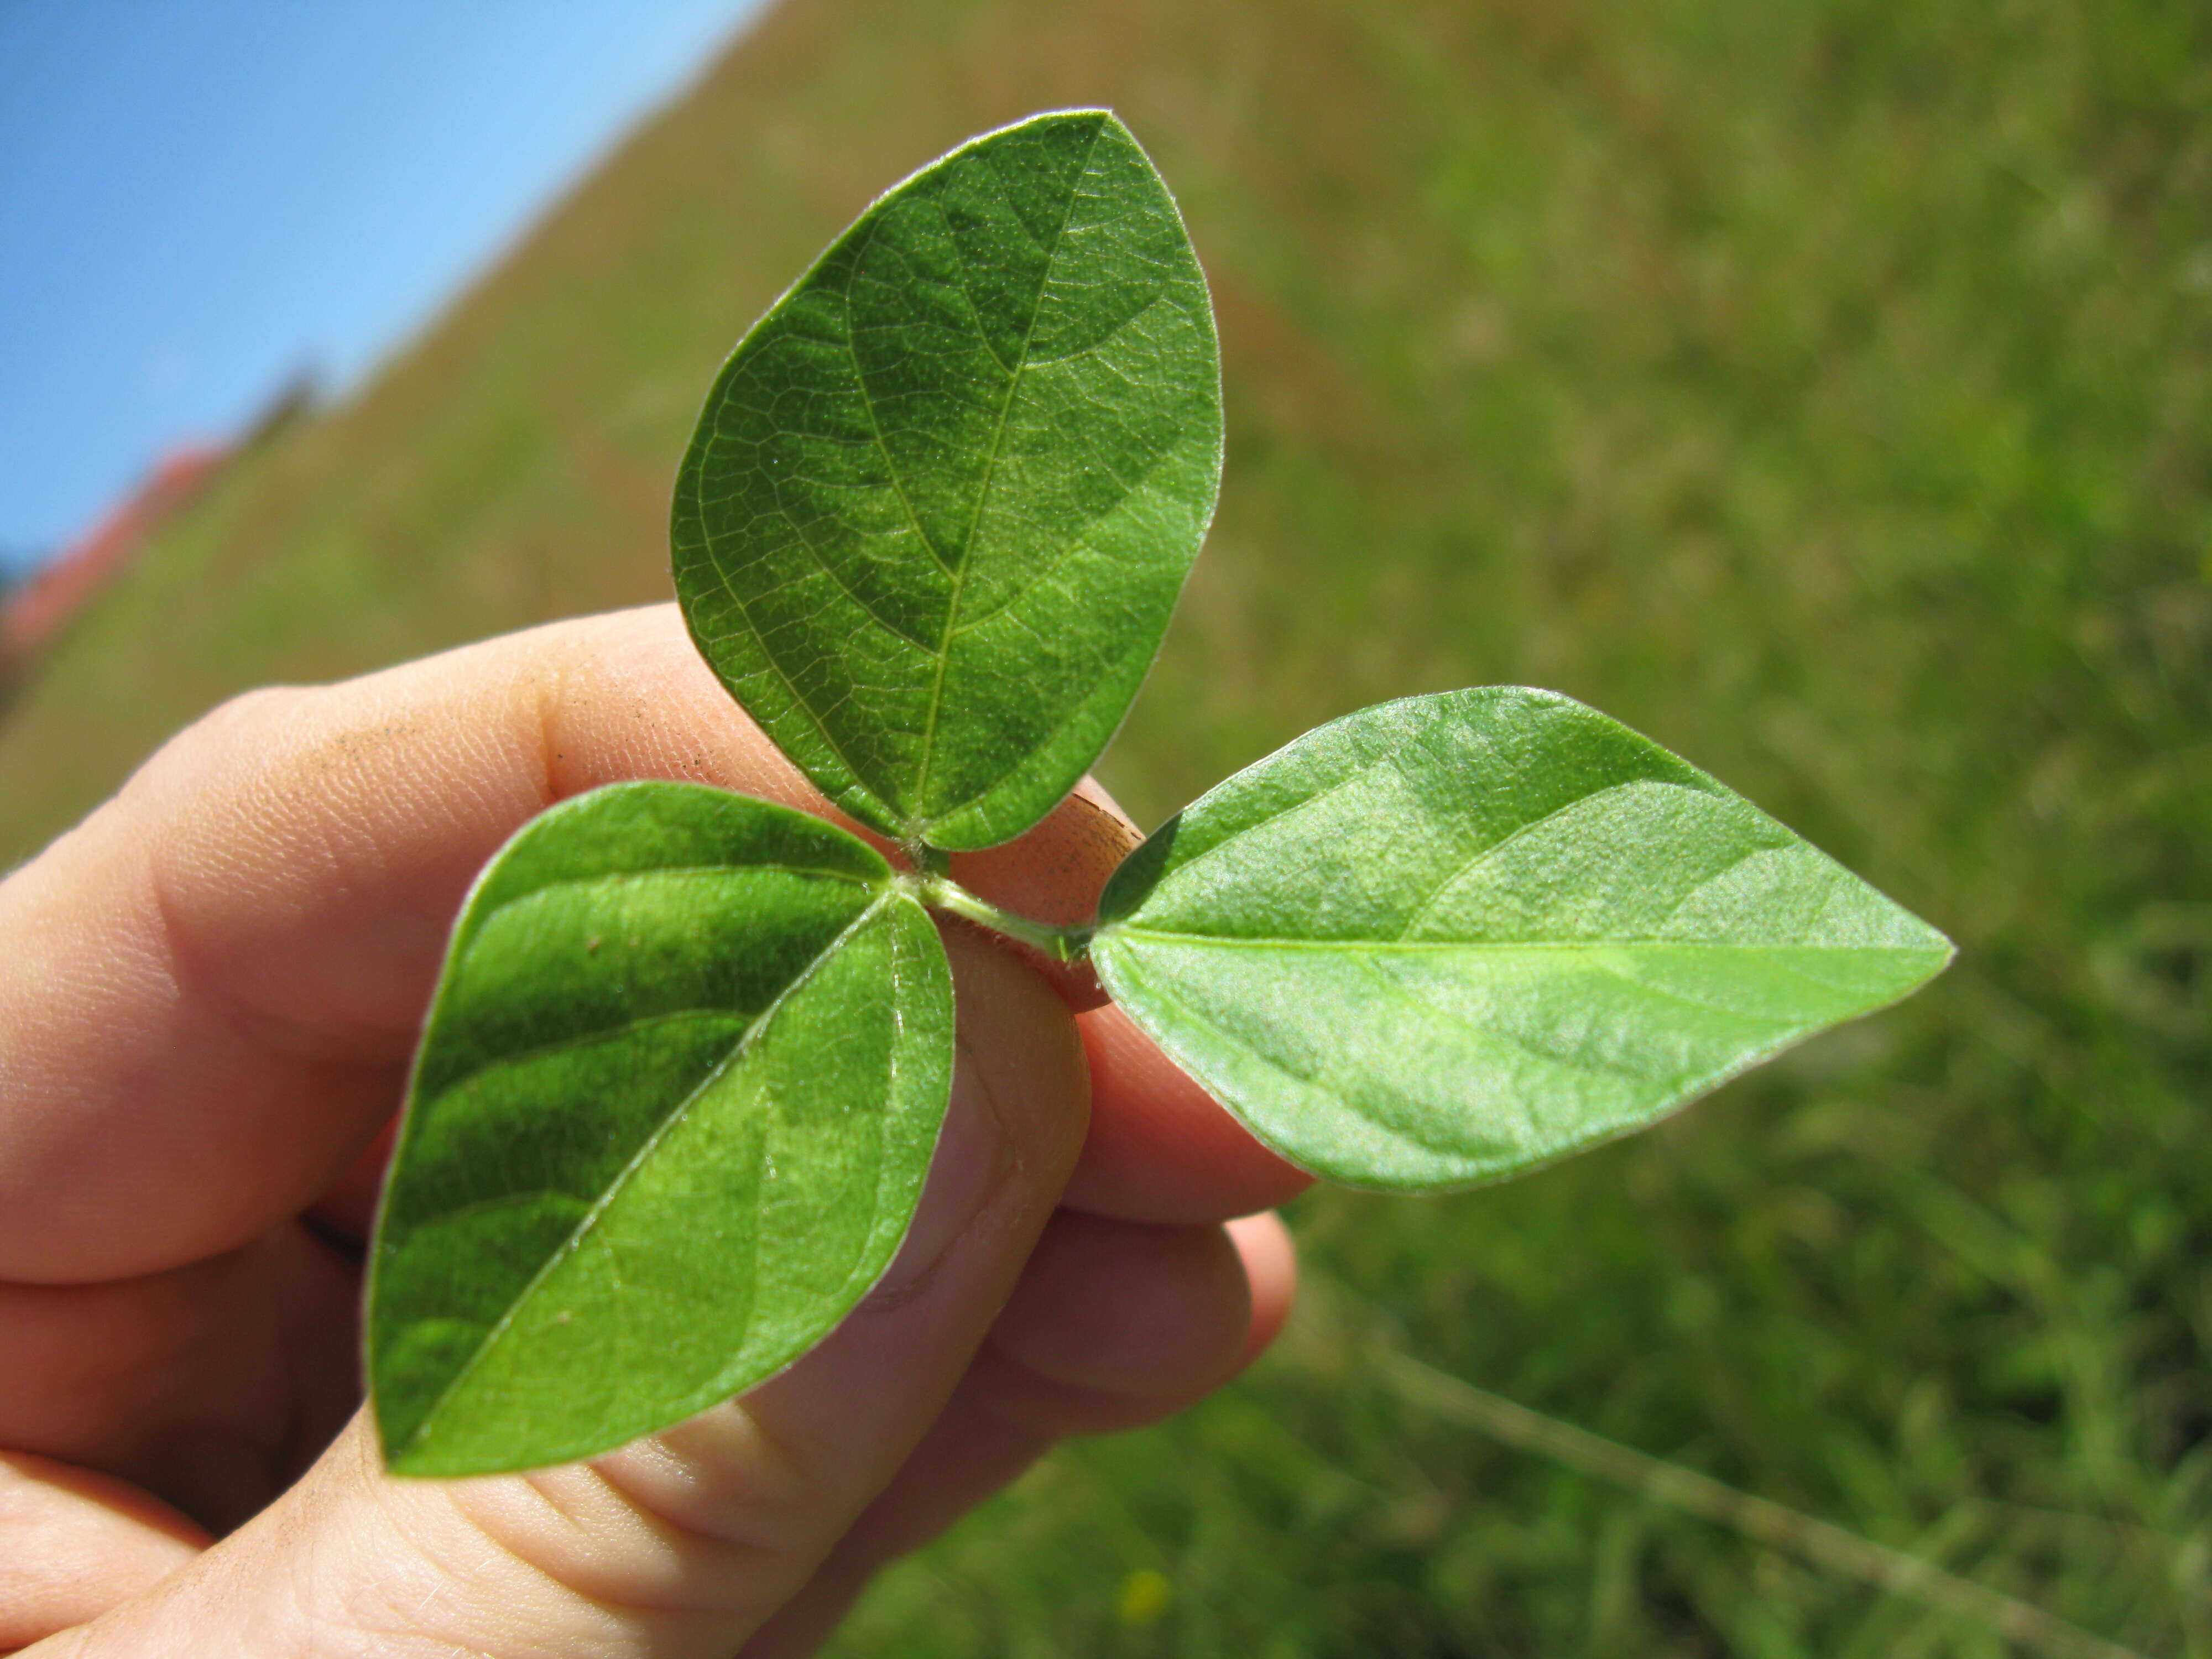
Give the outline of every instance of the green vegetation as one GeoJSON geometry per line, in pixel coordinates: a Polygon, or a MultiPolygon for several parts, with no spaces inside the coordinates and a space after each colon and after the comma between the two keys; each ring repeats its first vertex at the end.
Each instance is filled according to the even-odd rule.
{"type": "Polygon", "coordinates": [[[678,481],[672,540],[677,586],[694,641],[726,687],[818,788],[860,822],[913,848],[969,851],[1007,842],[1041,820],[1093,765],[1121,722],[1152,660],[1215,507],[1222,463],[1221,372],[1206,286],[1169,191],[1133,138],[1111,115],[1094,111],[1042,114],[963,146],[874,203],[749,333],[715,381],[678,481]]]}
{"type": "Polygon", "coordinates": [[[908,1230],[946,1109],[953,1065],[952,979],[934,924],[883,857],[847,831],[793,808],[690,784],[633,781],[594,791],[544,812],[506,846],[477,883],[456,931],[420,1053],[372,1250],[366,1360],[388,1464],[404,1474],[459,1475],[541,1467],[599,1453],[687,1418],[776,1373],[818,1341],[880,1278],[908,1230]]]}
{"type": "Polygon", "coordinates": [[[1716,781],[1606,716],[1552,692],[1493,687],[1397,700],[1330,721],[1223,783],[1160,828],[1107,882],[1091,953],[1103,982],[1141,1028],[1268,1146],[1304,1170],[1363,1188],[1427,1193],[1502,1178],[1644,1127],[1806,1037],[1909,994],[1950,960],[1949,942],[1716,781]]]}
{"type": "Polygon", "coordinates": [[[1523,681],[1599,704],[1730,781],[1959,939],[1960,964],[1911,1006],[1810,1044],[1678,1122],[1512,1185],[1421,1206],[1324,1191],[1294,1218],[1324,1292],[1249,1381],[1167,1430],[1069,1448],[863,1601],[842,1655],[1999,1655],[2014,1650],[1979,1616],[1888,1594],[1474,1431],[1389,1384],[1400,1351],[1536,1409],[1923,1557],[2148,1653],[2212,1656],[2212,1135],[2209,1137],[2212,578],[2212,15],[2163,0],[1999,4],[1587,0],[1022,7],[971,0],[814,0],[789,7],[604,171],[373,388],[243,462],[52,662],[0,732],[0,860],[22,855],[98,797],[158,738],[227,690],[272,678],[328,678],[549,615],[659,597],[671,475],[715,357],[878,185],[971,132],[1050,105],[1114,104],[1172,178],[1216,290],[1232,448],[1209,547],[1105,775],[1147,820],[1316,722],[1403,690],[1523,681]]]}
{"type": "Polygon", "coordinates": [[[1308,1170],[1359,1186],[1425,1193],[1504,1177],[1644,1126],[1806,1036],[1895,1000],[1948,963],[1949,943],[1711,779],[1607,717],[1555,693],[1498,687],[1402,699],[1330,721],[1215,788],[1135,848],[1109,878],[1094,920],[1063,927],[1004,911],[953,882],[948,854],[1003,844],[1040,824],[1097,761],[1149,667],[1215,505],[1222,447],[1218,354],[1206,284],[1164,182],[1110,111],[1043,112],[959,146],[875,202],[738,344],[708,397],[676,490],[673,570],[692,637],[727,690],[823,793],[897,844],[900,866],[852,834],[787,806],[665,780],[614,783],[545,811],[490,860],[462,908],[429,1008],[371,1248],[365,1367],[386,1462],[400,1474],[466,1476],[547,1466],[605,1452],[765,1382],[830,1333],[887,1268],[919,1201],[952,1090],[953,981],[929,909],[951,912],[1096,971],[1133,1019],[1268,1146],[1308,1170]]]}

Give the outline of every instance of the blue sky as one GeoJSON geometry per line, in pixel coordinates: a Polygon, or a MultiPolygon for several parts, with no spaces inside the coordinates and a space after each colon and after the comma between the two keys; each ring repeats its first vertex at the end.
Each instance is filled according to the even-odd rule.
{"type": "Polygon", "coordinates": [[[227,435],[303,367],[341,392],[424,324],[637,118],[679,89],[757,7],[749,0],[0,0],[0,562],[58,550],[175,441],[227,435]]]}

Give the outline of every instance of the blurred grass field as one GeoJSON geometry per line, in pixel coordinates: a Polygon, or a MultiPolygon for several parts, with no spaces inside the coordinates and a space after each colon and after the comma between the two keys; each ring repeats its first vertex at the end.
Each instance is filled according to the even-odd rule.
{"type": "Polygon", "coordinates": [[[1051,105],[1114,104],[1177,190],[1216,289],[1227,366],[1231,455],[1219,518],[1152,681],[1104,771],[1146,822],[1317,720],[1390,696],[1491,681],[1549,684],[1606,708],[1720,775],[1954,936],[1960,963],[1914,1003],[1812,1044],[1658,1130],[1509,1186],[1429,1202],[1316,1193],[1292,1217],[1325,1294],[1248,1382],[1167,1430],[1069,1448],[871,1593],[835,1651],[844,1656],[1996,1656],[2017,1650],[1985,1620],[1876,1589],[1448,1423],[1384,1385],[1392,1349],[1561,1419],[1923,1558],[2147,1655],[2212,1656],[2212,9],[2176,0],[1408,0],[1039,1],[787,0],[686,99],[635,139],[368,389],[246,457],[74,635],[0,725],[0,867],[67,825],[167,732],[231,690],[273,679],[327,679],[544,617],[664,597],[665,495],[699,398],[741,330],[872,192],[971,132],[1051,105]]]}

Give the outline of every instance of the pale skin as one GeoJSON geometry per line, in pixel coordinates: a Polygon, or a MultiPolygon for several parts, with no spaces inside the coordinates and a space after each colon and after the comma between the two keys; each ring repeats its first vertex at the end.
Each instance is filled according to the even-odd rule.
{"type": "MultiPolygon", "coordinates": [[[[956,921],[945,926],[961,1008],[953,1104],[920,1215],[892,1273],[830,1340],[781,1377],[678,1427],[580,1466],[453,1483],[397,1480],[382,1472],[358,1391],[358,1258],[407,1061],[450,923],[472,875],[512,831],[550,802],[623,778],[689,778],[835,815],[750,724],[699,662],[672,606],[555,624],[327,689],[256,693],[181,734],[82,825],[0,884],[0,1646],[56,1659],[210,1653],[399,1659],[794,1656],[813,1651],[877,1566],[933,1534],[1063,1437],[1157,1421],[1224,1382],[1267,1343],[1285,1315],[1295,1277],[1288,1237],[1267,1210],[1304,1185],[1161,1057],[1085,978],[956,921]]],[[[1080,920],[1134,832],[1089,786],[1020,842],[954,861],[955,878],[1006,908],[1056,922],[1080,920]]]]}

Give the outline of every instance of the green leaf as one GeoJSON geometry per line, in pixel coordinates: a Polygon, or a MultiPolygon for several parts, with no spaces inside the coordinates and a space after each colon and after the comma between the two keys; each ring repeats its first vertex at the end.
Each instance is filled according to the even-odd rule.
{"type": "Polygon", "coordinates": [[[1222,439],[1218,361],[1206,288],[1172,200],[1146,155],[1109,112],[1044,114],[971,142],[888,192],[843,234],[742,341],[711,392],[676,487],[672,538],[677,589],[698,647],[740,702],[832,800],[885,836],[958,851],[1010,840],[1043,817],[1103,750],[1147,671],[1216,501],[1222,439]]]}
{"type": "Polygon", "coordinates": [[[1802,1037],[1901,998],[1942,969],[1952,951],[1944,938],[1707,775],[1616,722],[1556,693],[1497,687],[1388,702],[1318,728],[1209,793],[1136,850],[1108,884],[1092,955],[1106,987],[1144,1029],[1268,1145],[1306,1169],[1354,1184],[1418,1191],[1492,1180],[1645,1125],[1802,1037]]]}
{"type": "Polygon", "coordinates": [[[372,1254],[368,1364],[387,1464],[402,1474],[451,1475],[520,1468],[587,1455],[677,1421],[776,1372],[826,1334],[882,1274],[910,1222],[949,1096],[952,1028],[949,971],[933,925],[878,854],[843,830],[794,810],[697,786],[643,782],[605,788],[557,806],[522,830],[481,876],[457,928],[420,1053],[372,1254]]]}

